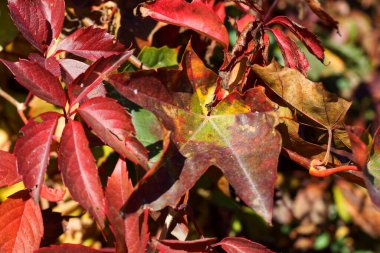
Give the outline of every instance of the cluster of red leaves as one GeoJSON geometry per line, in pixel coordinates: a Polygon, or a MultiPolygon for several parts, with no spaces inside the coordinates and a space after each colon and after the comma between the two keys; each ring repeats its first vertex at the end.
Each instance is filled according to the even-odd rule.
{"type": "MultiPolygon", "coordinates": [[[[282,149],[287,156],[307,167],[314,164],[301,155],[303,147],[322,153],[323,148],[302,140],[293,121],[281,122],[287,126],[294,125],[286,133],[276,130],[282,115],[284,121],[295,112],[330,132],[342,125],[349,103],[324,90],[321,85],[309,82],[304,76],[309,68],[308,60],[290,36],[274,26],[279,25],[289,30],[322,62],[324,56],[323,49],[315,34],[284,16],[269,19],[270,10],[262,11],[252,0],[238,3],[258,10],[259,18],[249,14],[237,21],[239,39],[230,52],[228,34],[223,22],[225,17],[224,6],[210,1],[196,0],[192,2],[160,0],[139,5],[140,14],[160,21],[192,29],[220,43],[225,49],[225,59],[218,75],[206,68],[189,44],[186,49],[179,69],[145,70],[113,74],[133,53],[104,31],[93,27],[81,28],[62,40],[58,40],[64,20],[65,4],[63,0],[8,0],[12,19],[21,33],[41,54],[32,54],[16,62],[1,60],[15,76],[16,80],[34,95],[61,108],[64,113],[48,112],[29,120],[20,131],[13,153],[0,152],[0,187],[22,181],[27,189],[8,198],[0,207],[0,233],[8,235],[0,240],[1,252],[30,251],[38,249],[43,233],[42,215],[38,203],[40,196],[54,202],[62,198],[62,191],[49,188],[43,183],[52,150],[58,152],[58,165],[64,183],[73,198],[96,219],[99,228],[104,229],[106,217],[115,237],[116,252],[145,252],[147,247],[157,248],[161,252],[209,252],[220,247],[227,252],[272,252],[263,246],[241,238],[225,238],[219,242],[214,238],[204,238],[193,241],[179,241],[150,239],[148,228],[148,209],[157,211],[169,206],[177,209],[182,197],[211,166],[219,167],[240,198],[270,224],[272,215],[274,186],[277,174],[277,161],[282,149]],[[103,83],[104,79],[108,81],[126,98],[154,113],[171,133],[164,136],[164,152],[174,149],[171,155],[165,156],[152,167],[135,187],[131,184],[124,160],[128,160],[148,170],[148,153],[144,146],[136,139],[131,117],[117,101],[108,97],[103,83]],[[82,121],[105,144],[119,154],[120,158],[104,190],[99,179],[96,163],[89,147],[89,142],[82,121]],[[272,32],[288,68],[281,68],[275,63],[269,64],[268,53],[269,41],[267,32],[272,32]],[[262,86],[251,86],[252,76],[264,84],[288,105],[290,116],[278,114],[279,105],[271,102],[262,86]],[[90,65],[74,59],[58,59],[62,51],[92,61],[90,65]],[[243,66],[242,75],[237,79],[235,69],[244,61],[256,64],[252,67],[243,66]],[[56,133],[58,122],[62,117],[66,124],[61,135],[56,133]],[[301,100],[294,97],[295,88],[304,95],[301,100]],[[191,88],[193,93],[179,92],[191,88]],[[120,209],[125,215],[120,217],[120,209]]],[[[68,244],[41,249],[36,252],[102,252],[81,246],[68,244]]],[[[352,135],[354,154],[364,154],[362,144],[352,135]]],[[[373,182],[366,180],[373,199],[380,195],[373,182]]],[[[366,156],[360,166],[368,173],[366,156]]],[[[379,150],[375,144],[375,154],[379,150]]]]}

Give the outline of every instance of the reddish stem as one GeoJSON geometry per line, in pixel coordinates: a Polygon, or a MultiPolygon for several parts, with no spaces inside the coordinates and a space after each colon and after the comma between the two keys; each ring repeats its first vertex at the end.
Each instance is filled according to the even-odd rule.
{"type": "Polygon", "coordinates": [[[312,160],[309,170],[309,174],[313,176],[320,177],[326,177],[339,172],[350,171],[360,171],[360,170],[357,166],[349,165],[341,166],[332,168],[328,168],[328,169],[323,166],[319,166],[323,163],[318,160],[314,159],[315,160],[312,160]],[[318,167],[321,167],[321,169],[318,169],[318,167]]]}

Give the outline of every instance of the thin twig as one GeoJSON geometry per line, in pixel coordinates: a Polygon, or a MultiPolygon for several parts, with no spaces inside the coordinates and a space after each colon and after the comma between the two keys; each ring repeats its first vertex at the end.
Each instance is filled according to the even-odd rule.
{"type": "Polygon", "coordinates": [[[24,113],[24,111],[26,108],[25,104],[19,102],[6,92],[2,89],[0,87],[0,96],[2,97],[10,103],[15,106],[20,117],[25,124],[26,124],[28,120],[27,119],[24,113]]]}
{"type": "Polygon", "coordinates": [[[129,57],[128,60],[130,63],[139,69],[145,70],[149,70],[152,69],[142,63],[138,58],[133,55],[129,57]]]}
{"type": "Polygon", "coordinates": [[[266,14],[263,19],[263,23],[265,24],[269,19],[272,12],[277,5],[278,4],[278,0],[274,0],[274,1],[268,10],[266,14]]]}
{"type": "Polygon", "coordinates": [[[19,102],[6,92],[2,89],[0,87],[0,96],[2,97],[13,105],[18,109],[16,110],[25,110],[25,106],[24,103],[21,103],[19,102]]]}
{"type": "Polygon", "coordinates": [[[323,161],[323,162],[326,166],[329,161],[330,154],[332,142],[332,138],[333,136],[332,131],[329,127],[328,132],[328,140],[326,153],[324,158],[323,161]]]}

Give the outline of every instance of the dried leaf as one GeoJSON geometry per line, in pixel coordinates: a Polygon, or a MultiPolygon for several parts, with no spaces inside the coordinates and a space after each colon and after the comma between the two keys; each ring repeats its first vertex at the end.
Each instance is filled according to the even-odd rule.
{"type": "Polygon", "coordinates": [[[310,8],[321,20],[324,24],[332,28],[337,30],[339,34],[338,24],[338,21],[337,21],[333,18],[325,11],[323,9],[319,1],[317,0],[306,0],[310,8]]]}
{"type": "Polygon", "coordinates": [[[336,126],[341,125],[350,106],[351,102],[337,96],[336,94],[328,92],[321,83],[315,83],[309,80],[296,70],[289,68],[281,68],[278,63],[273,62],[269,65],[264,67],[254,64],[253,69],[256,74],[279,96],[287,103],[303,115],[309,118],[320,125],[328,129],[332,129],[336,126]]]}

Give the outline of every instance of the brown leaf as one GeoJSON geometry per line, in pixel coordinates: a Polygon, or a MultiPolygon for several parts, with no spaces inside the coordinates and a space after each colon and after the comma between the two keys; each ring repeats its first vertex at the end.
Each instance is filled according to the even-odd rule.
{"type": "Polygon", "coordinates": [[[337,30],[339,34],[338,22],[333,18],[324,10],[323,9],[319,1],[317,0],[306,0],[310,8],[321,20],[324,24],[332,28],[337,30]]]}
{"type": "Polygon", "coordinates": [[[296,109],[298,112],[307,117],[316,123],[328,129],[333,129],[336,125],[341,125],[348,110],[351,104],[351,102],[337,96],[336,94],[329,92],[324,88],[322,83],[316,83],[309,80],[296,70],[291,68],[281,67],[277,62],[273,61],[270,65],[264,67],[257,65],[252,66],[254,71],[273,91],[292,107],[296,109]]]}

